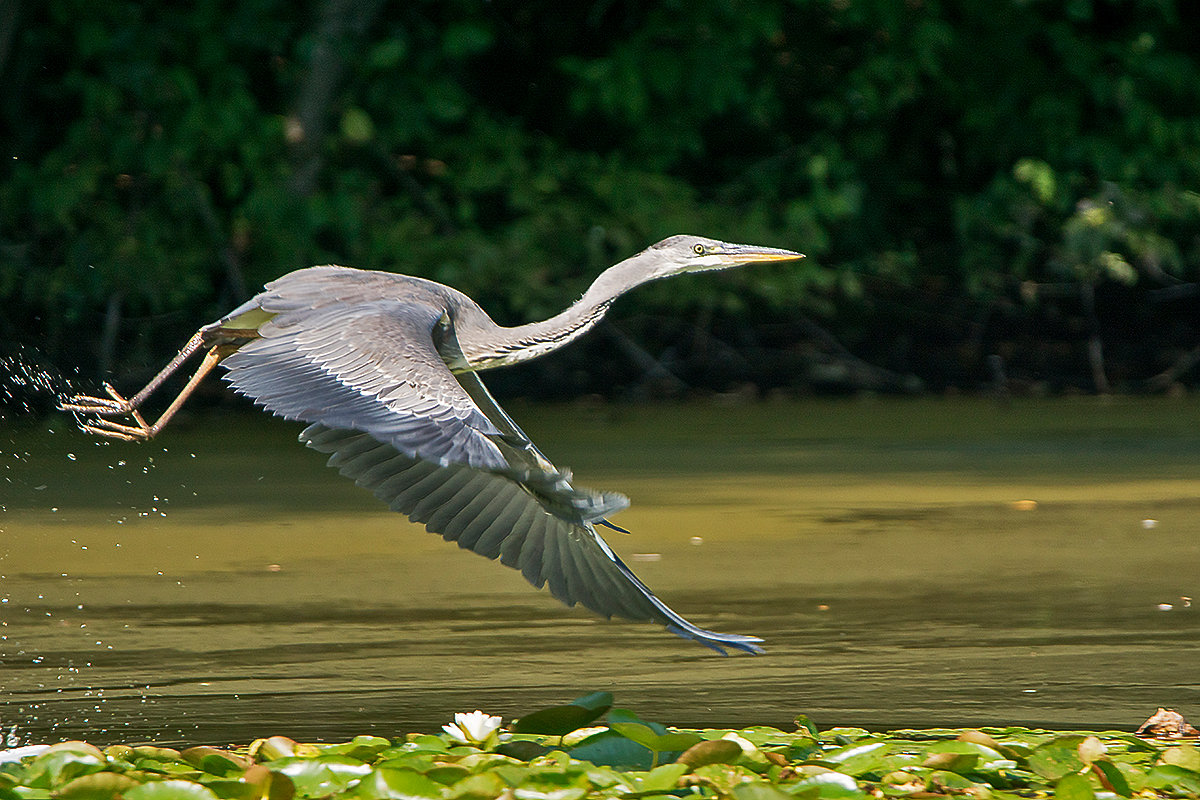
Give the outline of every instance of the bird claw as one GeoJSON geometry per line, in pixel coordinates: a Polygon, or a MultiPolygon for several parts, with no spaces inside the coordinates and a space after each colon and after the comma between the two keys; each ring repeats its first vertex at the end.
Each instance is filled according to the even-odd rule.
{"type": "Polygon", "coordinates": [[[87,433],[134,442],[148,441],[153,435],[151,429],[140,417],[136,412],[130,412],[139,424],[135,426],[122,424],[102,418],[80,424],[81,430],[87,433]]]}
{"type": "Polygon", "coordinates": [[[134,411],[132,404],[128,400],[118,393],[112,385],[107,382],[103,384],[105,391],[110,395],[109,399],[85,395],[77,395],[60,404],[60,410],[83,413],[89,413],[107,415],[116,415],[130,413],[134,411]]]}
{"type": "Polygon", "coordinates": [[[131,402],[118,393],[112,385],[106,382],[103,386],[110,399],[85,395],[77,395],[60,404],[60,410],[82,414],[95,415],[94,419],[81,422],[80,427],[84,432],[129,441],[145,441],[152,438],[154,432],[131,402]],[[103,417],[128,414],[136,425],[121,424],[103,417]]]}

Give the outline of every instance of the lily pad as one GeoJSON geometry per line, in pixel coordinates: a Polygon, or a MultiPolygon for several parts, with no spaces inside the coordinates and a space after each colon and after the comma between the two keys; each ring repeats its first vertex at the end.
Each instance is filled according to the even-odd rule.
{"type": "Polygon", "coordinates": [[[1072,773],[1062,777],[1055,785],[1054,791],[1057,800],[1094,800],[1095,793],[1089,781],[1082,775],[1078,773],[1072,773]]]}
{"type": "Polygon", "coordinates": [[[444,785],[414,771],[395,769],[376,769],[362,778],[355,790],[355,794],[361,797],[380,798],[387,800],[424,800],[442,797],[444,785]]]}
{"type": "Polygon", "coordinates": [[[611,709],[614,699],[611,692],[595,692],[573,700],[570,704],[545,708],[522,717],[512,725],[511,730],[515,733],[539,734],[555,736],[562,736],[584,727],[598,719],[611,709]]]}
{"type": "Polygon", "coordinates": [[[54,794],[61,800],[109,800],[139,785],[138,781],[121,774],[110,772],[98,772],[74,779],[61,786],[54,794]]]}
{"type": "Polygon", "coordinates": [[[139,785],[130,789],[123,794],[124,800],[219,800],[216,794],[206,787],[200,784],[181,780],[168,780],[166,781],[156,781],[139,785]]]}
{"type": "Polygon", "coordinates": [[[609,728],[657,753],[683,751],[703,741],[700,736],[690,733],[657,733],[647,725],[641,723],[619,722],[610,724],[609,728]]]}
{"type": "Polygon", "coordinates": [[[702,741],[697,743],[686,750],[676,759],[676,763],[685,764],[689,769],[693,769],[710,764],[723,763],[734,763],[742,754],[742,747],[733,741],[724,739],[702,741]]]}
{"type": "Polygon", "coordinates": [[[1162,752],[1160,758],[1163,763],[1181,767],[1196,772],[1200,772],[1200,751],[1194,745],[1183,745],[1168,748],[1162,752]]]}

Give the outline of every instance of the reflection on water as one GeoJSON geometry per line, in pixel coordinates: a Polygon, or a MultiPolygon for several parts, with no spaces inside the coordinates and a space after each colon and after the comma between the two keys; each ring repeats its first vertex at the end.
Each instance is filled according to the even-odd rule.
{"type": "Polygon", "coordinates": [[[635,505],[616,520],[634,533],[607,537],[658,594],[697,625],[764,637],[767,656],[722,658],[649,625],[599,621],[531,589],[518,574],[456,548],[391,514],[294,441],[299,426],[252,415],[197,418],[147,445],[100,442],[74,432],[66,418],[0,434],[0,725],[28,741],[75,737],[98,741],[238,742],[276,733],[314,740],[437,728],[455,712],[479,708],[508,717],[604,689],[645,717],[685,725],[787,724],[802,711],[821,724],[891,727],[1022,723],[1099,728],[1134,728],[1159,705],[1196,709],[1199,612],[1183,598],[1200,595],[1200,408],[1193,402],[1076,401],[994,406],[984,402],[816,403],[738,408],[516,408],[518,418],[558,463],[574,467],[580,484],[627,492],[635,505]]]}

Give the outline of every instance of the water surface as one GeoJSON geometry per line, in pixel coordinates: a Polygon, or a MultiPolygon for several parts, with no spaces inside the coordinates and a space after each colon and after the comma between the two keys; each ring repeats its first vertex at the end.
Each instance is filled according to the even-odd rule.
{"type": "Polygon", "coordinates": [[[767,656],[723,658],[650,625],[595,619],[529,587],[517,573],[457,548],[394,515],[294,441],[300,426],[257,415],[213,414],[182,419],[152,444],[109,443],[77,433],[66,416],[0,432],[0,723],[24,742],[81,736],[93,741],[238,742],[277,733],[310,740],[436,729],[456,712],[480,708],[507,718],[600,689],[645,717],[682,725],[788,724],[801,711],[826,726],[902,727],[1013,724],[1132,729],[1162,704],[1200,717],[1200,623],[1187,598],[1200,594],[1200,404],[1192,401],[1074,399],[997,405],[983,400],[835,401],[729,407],[514,406],[511,410],[552,459],[575,470],[577,484],[626,492],[635,504],[615,520],[633,533],[606,537],[659,596],[699,626],[764,637],[767,656]]]}

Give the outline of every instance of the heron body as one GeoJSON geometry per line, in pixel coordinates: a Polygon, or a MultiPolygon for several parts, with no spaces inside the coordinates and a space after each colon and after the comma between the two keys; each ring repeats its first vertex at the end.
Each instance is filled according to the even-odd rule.
{"type": "Polygon", "coordinates": [[[477,374],[481,370],[525,361],[565,345],[595,326],[615,299],[637,285],[679,273],[727,268],[747,263],[801,258],[787,250],[730,244],[692,236],[674,236],[604,271],[575,304],[551,319],[510,328],[497,325],[472,299],[451,288],[422,278],[334,266],[312,267],[285,275],[220,320],[201,328],[172,362],[140,393],[127,400],[106,384],[109,398],[78,396],[63,402],[62,409],[92,415],[82,427],[92,433],[140,441],[156,435],[207,373],[220,362],[232,388],[281,417],[310,423],[299,436],[309,447],[330,455],[329,464],[396,510],[459,545],[518,570],[536,587],[546,586],[567,606],[581,605],[602,616],[659,622],[672,632],[723,652],[725,646],[759,654],[758,638],[699,629],[662,603],[620,560],[595,529],[629,504],[625,496],[573,487],[569,472],[556,468],[494,400],[477,374]],[[207,351],[200,368],[156,423],[148,425],[137,409],[190,355],[207,351]],[[133,425],[109,419],[127,414],[133,425]]]}

